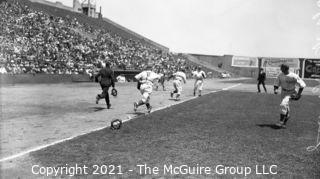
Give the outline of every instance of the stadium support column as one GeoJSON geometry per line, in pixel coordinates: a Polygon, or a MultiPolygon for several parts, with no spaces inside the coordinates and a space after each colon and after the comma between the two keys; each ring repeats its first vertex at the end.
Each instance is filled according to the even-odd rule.
{"type": "Polygon", "coordinates": [[[88,0],[88,16],[91,17],[91,7],[90,0],[88,0]]]}

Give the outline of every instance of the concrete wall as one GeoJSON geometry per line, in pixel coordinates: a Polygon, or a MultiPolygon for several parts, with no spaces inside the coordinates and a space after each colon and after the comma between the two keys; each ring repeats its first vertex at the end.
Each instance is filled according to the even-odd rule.
{"type": "MultiPolygon", "coordinates": [[[[0,83],[1,85],[6,84],[18,84],[22,83],[27,84],[31,84],[52,83],[62,83],[83,82],[90,82],[94,80],[88,75],[82,75],[76,74],[78,75],[72,74],[73,75],[61,74],[18,74],[14,75],[10,74],[0,74],[0,83]]],[[[131,81],[135,81],[133,77],[141,71],[115,71],[114,73],[116,78],[119,74],[124,74],[127,80],[131,81]]]]}
{"type": "Polygon", "coordinates": [[[49,74],[22,74],[10,75],[0,74],[1,84],[7,84],[26,83],[31,83],[29,84],[38,83],[62,83],[81,82],[88,82],[91,80],[90,79],[89,75],[69,75],[49,74]]]}

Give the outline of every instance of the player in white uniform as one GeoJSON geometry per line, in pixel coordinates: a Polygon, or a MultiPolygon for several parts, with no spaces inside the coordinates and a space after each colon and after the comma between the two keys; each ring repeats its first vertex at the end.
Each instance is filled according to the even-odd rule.
{"type": "Polygon", "coordinates": [[[173,95],[176,94],[176,99],[177,101],[180,100],[180,96],[182,91],[182,81],[185,85],[186,81],[186,76],[185,71],[184,69],[180,69],[182,70],[178,71],[171,76],[175,79],[173,81],[174,91],[172,91],[170,95],[171,95],[171,98],[173,98],[173,95]]]}
{"type": "Polygon", "coordinates": [[[145,104],[148,110],[148,114],[149,112],[150,114],[152,107],[150,104],[150,96],[152,92],[153,88],[153,81],[159,79],[160,77],[160,76],[152,71],[151,70],[152,68],[153,67],[148,65],[146,70],[136,75],[135,77],[141,84],[139,89],[142,95],[142,99],[137,102],[134,103],[134,111],[136,111],[138,107],[144,104],[145,104]]]}
{"type": "Polygon", "coordinates": [[[277,94],[277,90],[280,86],[281,88],[281,94],[280,115],[280,120],[278,124],[276,125],[279,127],[285,128],[286,126],[286,122],[289,120],[290,116],[290,111],[289,104],[291,100],[299,100],[301,96],[301,94],[303,90],[306,86],[305,82],[296,74],[291,72],[289,72],[289,66],[282,63],[281,68],[282,73],[279,74],[274,83],[274,93],[277,94]],[[296,90],[296,86],[300,87],[299,88],[298,93],[296,90]]]}
{"type": "Polygon", "coordinates": [[[193,72],[193,75],[195,79],[194,88],[194,97],[196,94],[197,89],[198,91],[199,98],[201,96],[201,92],[203,88],[203,82],[206,77],[206,75],[204,71],[202,71],[200,66],[199,66],[196,71],[193,72]]]}

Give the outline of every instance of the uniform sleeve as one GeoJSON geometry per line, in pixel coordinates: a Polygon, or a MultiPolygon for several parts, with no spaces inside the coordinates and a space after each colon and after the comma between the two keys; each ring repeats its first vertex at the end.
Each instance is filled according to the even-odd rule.
{"type": "Polygon", "coordinates": [[[142,76],[142,72],[138,74],[134,77],[138,80],[140,80],[140,79],[142,76]]]}
{"type": "Polygon", "coordinates": [[[278,75],[274,82],[274,86],[275,86],[279,87],[280,85],[280,75],[278,75]]]}
{"type": "Polygon", "coordinates": [[[305,88],[306,86],[305,82],[297,75],[296,76],[297,84],[298,84],[300,88],[305,88]]]}
{"type": "Polygon", "coordinates": [[[183,74],[183,79],[185,84],[187,80],[186,79],[186,74],[183,74]]]}
{"type": "Polygon", "coordinates": [[[204,71],[202,71],[202,74],[203,78],[206,78],[206,75],[204,71]]]}

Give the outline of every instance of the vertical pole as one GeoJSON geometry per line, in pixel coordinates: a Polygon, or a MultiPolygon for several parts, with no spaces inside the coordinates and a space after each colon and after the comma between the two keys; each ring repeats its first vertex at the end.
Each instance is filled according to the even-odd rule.
{"type": "Polygon", "coordinates": [[[88,0],[88,16],[91,17],[91,7],[90,0],[88,0]]]}

